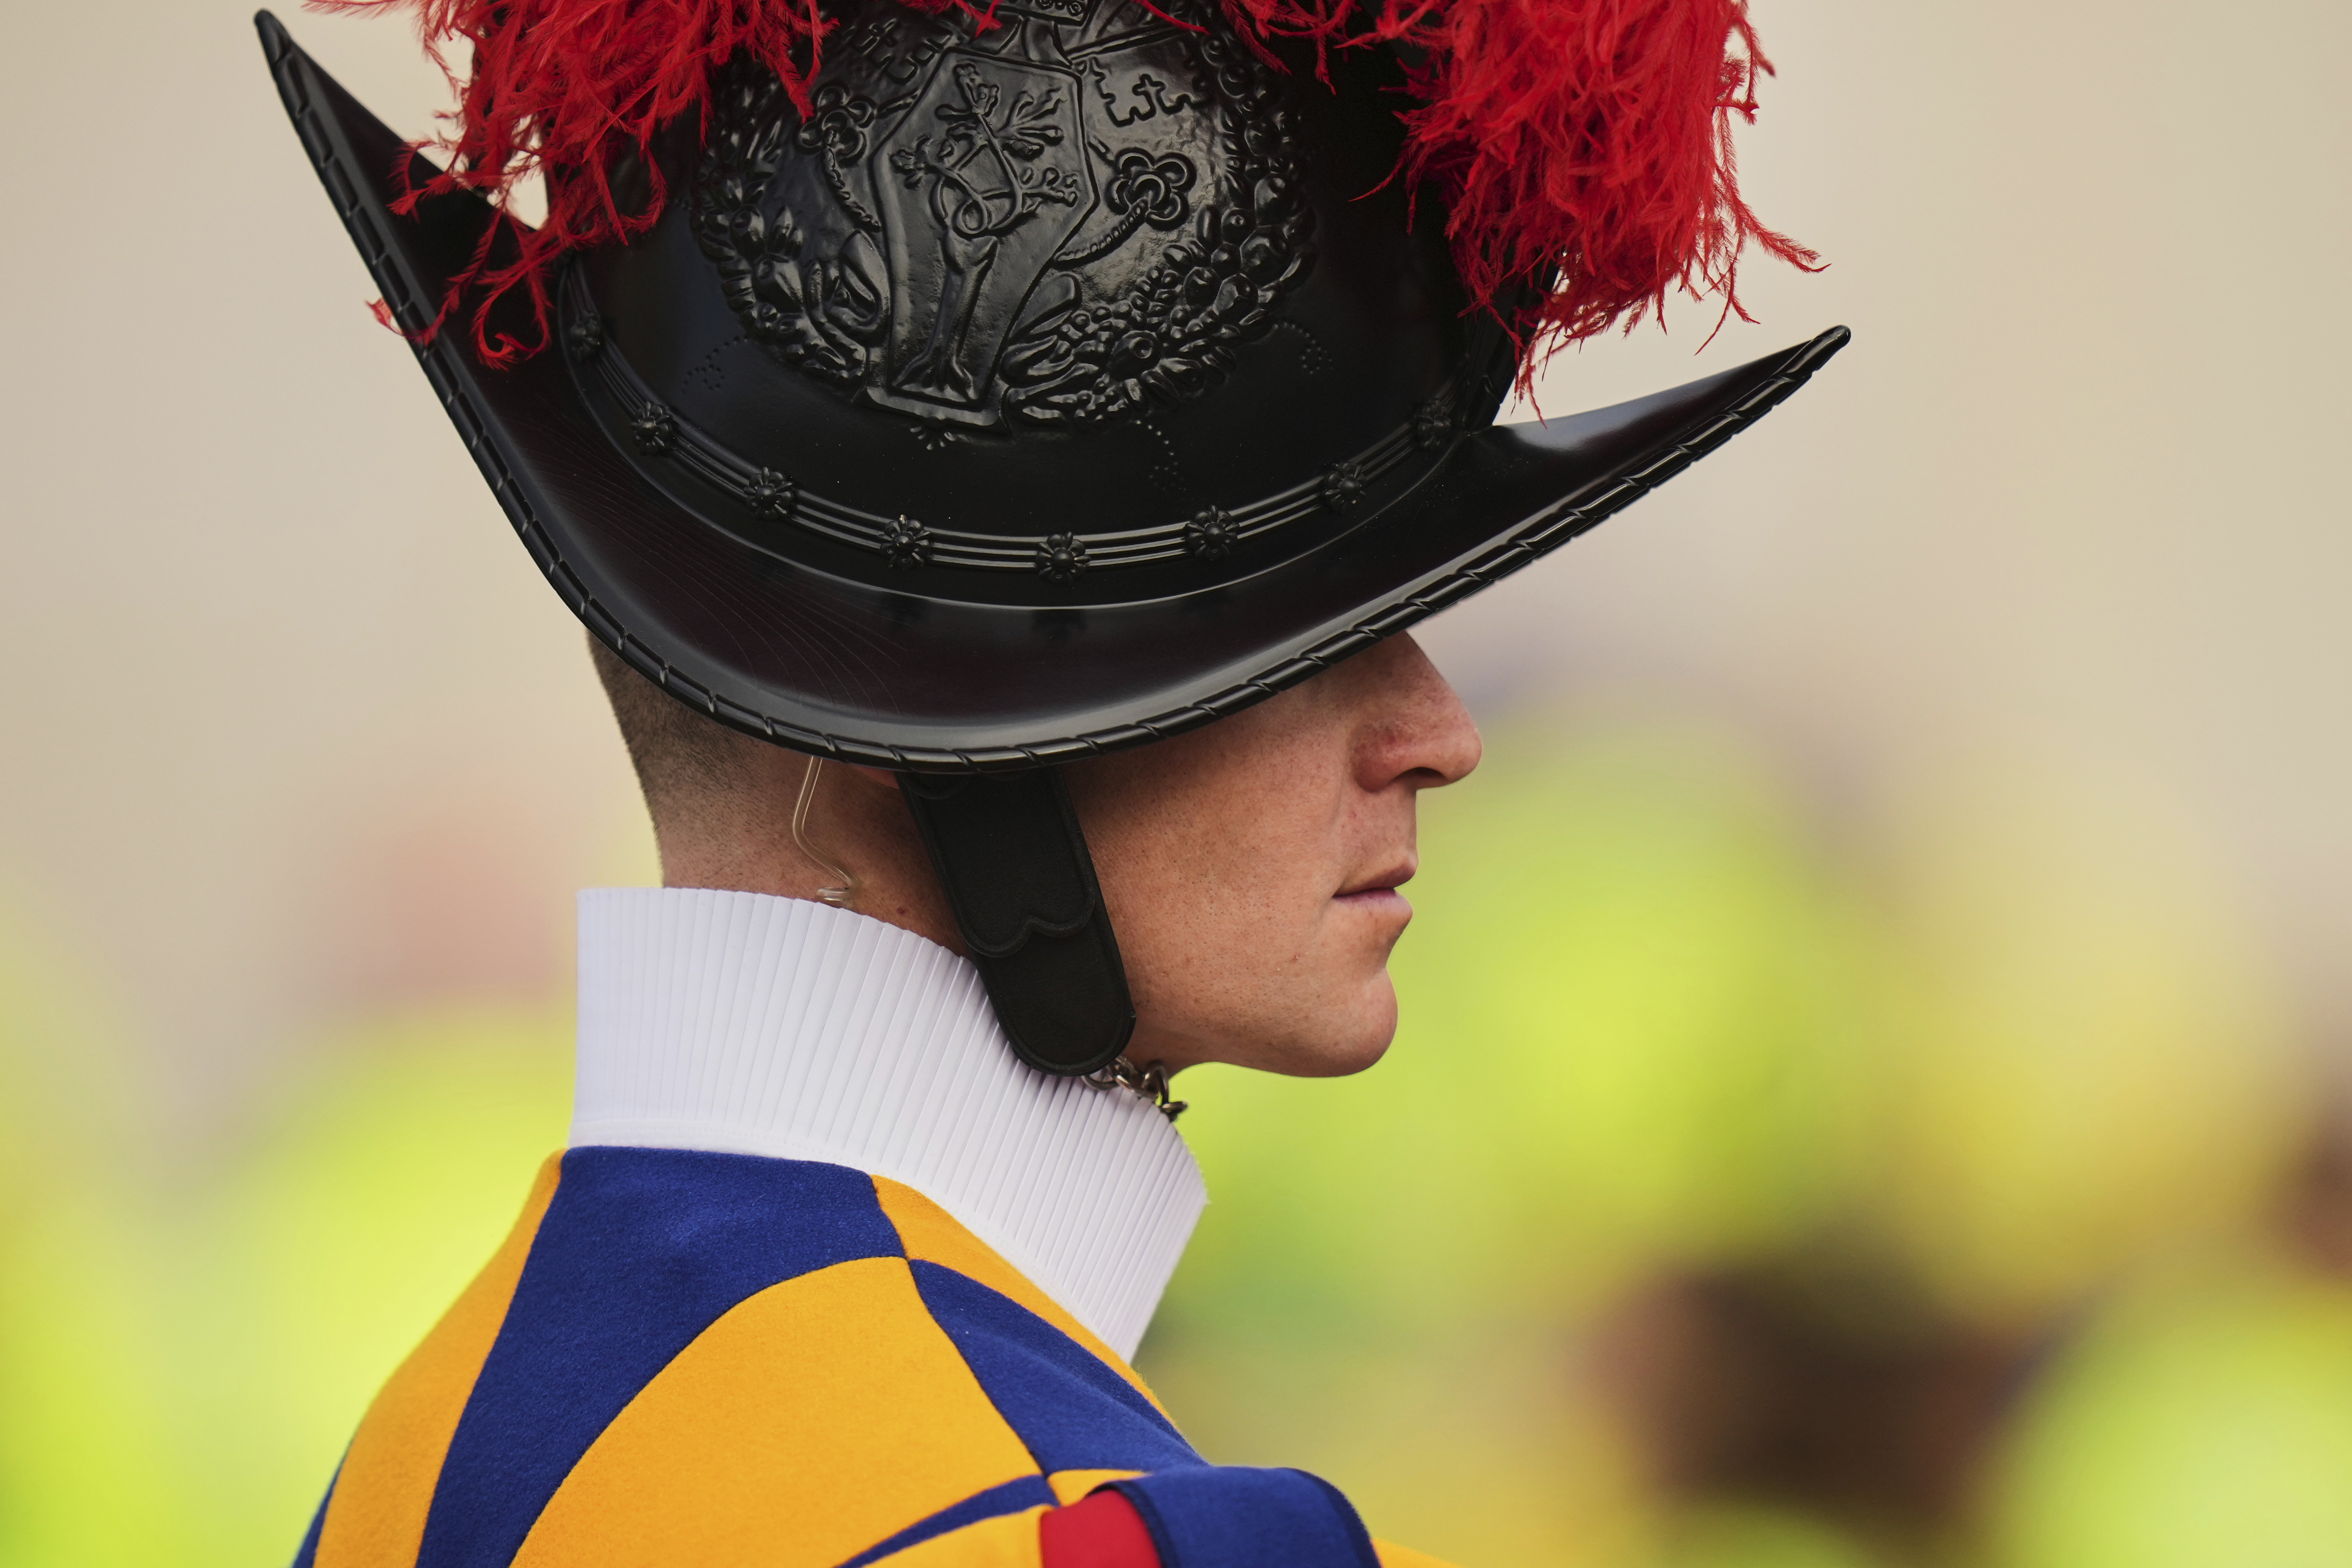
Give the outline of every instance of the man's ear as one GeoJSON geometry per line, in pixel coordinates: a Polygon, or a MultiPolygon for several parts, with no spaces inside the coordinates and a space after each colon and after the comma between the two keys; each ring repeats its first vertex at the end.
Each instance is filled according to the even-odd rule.
{"type": "Polygon", "coordinates": [[[896,793],[898,787],[896,773],[889,770],[861,764],[837,764],[844,772],[856,775],[865,783],[896,793]]]}

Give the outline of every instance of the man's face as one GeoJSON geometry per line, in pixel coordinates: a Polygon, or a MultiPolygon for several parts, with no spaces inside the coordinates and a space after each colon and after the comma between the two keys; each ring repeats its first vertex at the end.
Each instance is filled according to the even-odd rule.
{"type": "Polygon", "coordinates": [[[1410,637],[1398,637],[1243,713],[1166,742],[1070,766],[1067,774],[1114,922],[1139,1016],[1130,1058],[1178,1068],[1215,1060],[1304,1077],[1349,1074],[1376,1062],[1393,1037],[1398,1011],[1385,961],[1412,913],[1396,889],[1415,872],[1415,800],[1420,789],[1458,781],[1477,764],[1480,737],[1460,700],[1410,637]]]}

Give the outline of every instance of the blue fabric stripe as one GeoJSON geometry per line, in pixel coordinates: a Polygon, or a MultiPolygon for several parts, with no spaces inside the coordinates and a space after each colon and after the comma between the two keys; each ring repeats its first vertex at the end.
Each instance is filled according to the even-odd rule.
{"type": "Polygon", "coordinates": [[[919,1259],[909,1266],[932,1317],[950,1338],[997,1409],[1046,1473],[1073,1468],[1157,1469],[1205,1464],[1159,1411],[1118,1373],[1062,1332],[1010,1300],[951,1269],[919,1259]]]}
{"type": "Polygon", "coordinates": [[[499,1337],[480,1373],[445,1461],[425,1533],[417,1568],[504,1568],[549,1500],[593,1441],[639,1391],[710,1324],[742,1300],[774,1284],[845,1261],[904,1254],[866,1174],[834,1164],[692,1152],[587,1147],[566,1153],[557,1194],[541,1225],[499,1337]]]}
{"type": "Polygon", "coordinates": [[[1350,1503],[1331,1485],[1301,1470],[1201,1466],[1114,1483],[1142,1517],[1159,1552],[1162,1568],[1381,1568],[1371,1541],[1350,1503]]]}
{"type": "Polygon", "coordinates": [[[290,1568],[314,1568],[316,1556],[321,1535],[325,1513],[333,1495],[334,1486],[340,1479],[341,1461],[337,1472],[313,1516],[290,1568]]]}
{"type": "Polygon", "coordinates": [[[845,1561],[838,1568],[859,1568],[919,1542],[979,1521],[1042,1505],[1052,1508],[1057,1500],[1045,1480],[1041,1476],[1029,1476],[986,1489],[907,1528],[845,1561]]]}

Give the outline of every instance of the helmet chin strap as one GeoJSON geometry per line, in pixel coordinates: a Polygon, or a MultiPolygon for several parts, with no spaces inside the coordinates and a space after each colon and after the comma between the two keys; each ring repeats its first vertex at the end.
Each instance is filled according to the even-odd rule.
{"type": "Polygon", "coordinates": [[[898,774],[900,789],[914,815],[958,927],[1013,1049],[1024,1063],[1063,1077],[1097,1074],[1120,1061],[1137,1018],[1120,955],[1079,821],[1059,769],[1048,767],[1011,773],[898,774]]]}

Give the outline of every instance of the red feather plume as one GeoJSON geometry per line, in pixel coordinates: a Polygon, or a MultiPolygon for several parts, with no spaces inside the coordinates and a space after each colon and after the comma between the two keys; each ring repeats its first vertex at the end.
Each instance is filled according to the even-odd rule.
{"type": "MultiPolygon", "coordinates": [[[[1547,298],[1509,323],[1526,338],[1551,347],[1640,321],[1674,288],[1747,317],[1736,296],[1737,262],[1748,244],[1811,270],[1815,254],[1762,225],[1738,191],[1732,120],[1753,121],[1757,77],[1770,72],[1741,0],[1222,0],[1245,37],[1310,39],[1320,50],[1394,42],[1415,60],[1401,178],[1434,182],[1446,199],[1448,236],[1475,309],[1495,309],[1534,279],[1554,279],[1547,298]]],[[[667,195],[651,157],[652,199],[632,211],[616,197],[609,174],[625,150],[646,152],[657,131],[705,110],[714,73],[740,50],[773,68],[803,110],[828,25],[813,0],[310,0],[320,11],[413,9],[436,61],[452,39],[471,45],[472,63],[443,146],[448,168],[403,200],[460,188],[503,199],[529,174],[545,174],[549,214],[536,228],[510,219],[494,227],[424,334],[429,341],[463,300],[471,300],[473,343],[486,362],[500,365],[545,346],[547,266],[562,252],[642,234],[657,219],[667,195]],[[491,330],[491,306],[516,289],[527,289],[539,330],[532,342],[491,330]]],[[[959,9],[994,25],[968,0],[899,0],[926,13],[959,9]]]]}
{"type": "Polygon", "coordinates": [[[1781,260],[1817,271],[1817,254],[1762,225],[1738,191],[1732,117],[1753,122],[1757,78],[1770,71],[1741,0],[1385,0],[1370,18],[1352,0],[1225,0],[1229,9],[1266,35],[1311,38],[1325,48],[1376,40],[1402,44],[1423,62],[1411,77],[1417,105],[1402,113],[1409,133],[1400,174],[1410,180],[1433,179],[1447,196],[1447,234],[1475,308],[1490,308],[1532,279],[1553,278],[1549,295],[1512,324],[1542,346],[1580,341],[1622,322],[1629,331],[1676,288],[1695,298],[1720,295],[1724,312],[1748,319],[1736,294],[1737,262],[1751,240],[1781,260]]]}

